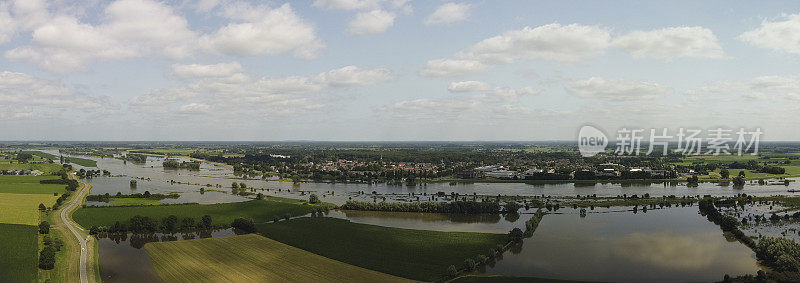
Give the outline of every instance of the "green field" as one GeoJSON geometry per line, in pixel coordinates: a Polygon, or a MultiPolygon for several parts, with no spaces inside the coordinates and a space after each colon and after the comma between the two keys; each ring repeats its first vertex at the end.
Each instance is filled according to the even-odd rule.
{"type": "Polygon", "coordinates": [[[40,180],[57,179],[59,177],[51,176],[29,176],[7,175],[0,175],[0,193],[34,194],[49,194],[58,193],[59,195],[65,192],[66,185],[60,184],[40,184],[40,180]]]}
{"type": "Polygon", "coordinates": [[[170,215],[174,215],[180,218],[191,217],[198,219],[204,215],[210,215],[215,225],[230,225],[234,219],[241,217],[252,218],[256,223],[270,221],[275,217],[282,217],[287,214],[294,216],[305,215],[323,206],[310,205],[298,200],[290,202],[279,199],[268,198],[264,200],[254,200],[243,202],[201,205],[196,204],[128,207],[90,207],[77,209],[73,215],[73,219],[84,228],[89,228],[93,226],[111,226],[117,221],[125,222],[135,215],[148,216],[159,220],[170,215]]]}
{"type": "Polygon", "coordinates": [[[324,217],[305,217],[274,223],[257,225],[259,232],[272,239],[333,259],[369,269],[416,280],[433,281],[445,275],[449,265],[461,266],[465,259],[474,258],[480,254],[487,254],[488,250],[506,242],[507,236],[503,234],[448,232],[404,229],[353,223],[348,220],[324,217]]]}
{"type": "MultiPolygon", "coordinates": [[[[87,159],[86,158],[70,157],[64,156],[65,159],[68,159],[69,163],[73,163],[85,167],[97,167],[95,160],[87,159]]],[[[60,156],[58,156],[40,151],[22,151],[22,152],[31,154],[46,159],[52,160],[58,162],[60,161],[60,156]]]]}
{"type": "Polygon", "coordinates": [[[53,205],[58,197],[51,194],[26,194],[0,193],[0,217],[0,223],[31,225],[38,225],[40,221],[40,213],[37,206],[41,203],[49,207],[53,205]]]}
{"type": "Polygon", "coordinates": [[[146,244],[145,248],[153,261],[157,273],[167,282],[397,282],[410,281],[405,279],[347,264],[318,255],[254,234],[247,235],[167,242],[155,242],[146,244]]]}
{"type": "Polygon", "coordinates": [[[37,226],[5,224],[0,224],[0,281],[5,282],[33,282],[37,275],[38,253],[38,230],[37,226]]]}
{"type": "Polygon", "coordinates": [[[167,204],[160,202],[157,200],[148,199],[144,198],[115,198],[110,198],[109,205],[112,206],[142,206],[163,205],[167,204]]]}

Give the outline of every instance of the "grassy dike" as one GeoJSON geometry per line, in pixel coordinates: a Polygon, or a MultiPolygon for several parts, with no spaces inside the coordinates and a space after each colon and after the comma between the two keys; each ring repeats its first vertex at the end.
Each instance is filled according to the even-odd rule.
{"type": "Polygon", "coordinates": [[[404,229],[354,223],[347,220],[324,217],[307,217],[272,223],[256,225],[258,230],[264,236],[319,255],[353,265],[409,279],[425,281],[433,281],[444,277],[450,265],[460,266],[468,258],[473,258],[479,254],[485,254],[488,250],[496,248],[498,244],[506,244],[507,235],[502,234],[450,232],[404,229]]]}

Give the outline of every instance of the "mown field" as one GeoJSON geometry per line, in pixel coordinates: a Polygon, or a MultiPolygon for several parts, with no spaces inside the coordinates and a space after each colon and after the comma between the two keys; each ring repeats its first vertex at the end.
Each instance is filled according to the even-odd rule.
{"type": "Polygon", "coordinates": [[[37,226],[8,224],[0,224],[0,282],[33,282],[37,275],[38,253],[37,235],[38,231],[37,226]]]}
{"type": "Polygon", "coordinates": [[[505,243],[507,236],[503,234],[448,232],[404,229],[353,223],[347,220],[324,217],[305,217],[282,222],[257,225],[259,232],[269,238],[333,259],[365,268],[414,280],[433,281],[445,275],[449,265],[461,266],[466,258],[473,258],[480,254],[486,254],[489,249],[505,243]]]}
{"type": "Polygon", "coordinates": [[[205,205],[195,204],[127,207],[87,207],[76,210],[73,215],[73,219],[79,224],[87,229],[93,226],[111,226],[117,221],[126,222],[135,215],[147,216],[159,220],[172,214],[179,218],[190,217],[198,219],[204,215],[210,215],[215,225],[222,224],[229,225],[235,219],[239,217],[251,218],[256,222],[267,222],[276,217],[282,217],[287,214],[294,216],[305,215],[323,206],[306,204],[301,201],[288,202],[281,199],[272,200],[268,198],[264,200],[257,200],[235,203],[209,204],[205,205]]]}
{"type": "Polygon", "coordinates": [[[31,225],[38,225],[40,221],[40,212],[37,206],[41,203],[50,208],[55,202],[58,197],[51,194],[27,194],[5,193],[0,193],[0,217],[0,223],[31,225]]]}
{"type": "Polygon", "coordinates": [[[405,279],[347,264],[302,250],[255,234],[246,235],[167,242],[146,243],[145,248],[153,261],[154,266],[159,276],[167,282],[396,282],[411,281],[405,279]]]}

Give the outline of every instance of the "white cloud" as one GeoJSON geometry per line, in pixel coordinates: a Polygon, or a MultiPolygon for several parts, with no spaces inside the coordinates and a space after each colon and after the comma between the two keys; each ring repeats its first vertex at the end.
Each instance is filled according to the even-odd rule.
{"type": "Polygon", "coordinates": [[[174,64],[172,67],[172,75],[173,75],[179,78],[207,78],[211,77],[216,78],[221,78],[230,77],[240,73],[242,70],[241,64],[237,62],[232,62],[228,63],[221,63],[209,65],[191,64],[186,65],[180,64],[174,64]]]}
{"type": "Polygon", "coordinates": [[[65,112],[74,115],[79,116],[83,114],[111,109],[115,109],[116,105],[112,103],[105,97],[92,96],[56,82],[21,73],[2,71],[0,75],[0,112],[12,115],[8,117],[26,117],[32,114],[50,116],[59,115],[67,110],[75,110],[65,112]]]}
{"type": "Polygon", "coordinates": [[[477,60],[442,59],[434,59],[428,61],[425,68],[419,73],[424,76],[435,77],[449,77],[466,75],[479,72],[489,68],[489,66],[477,60]]]}
{"type": "Polygon", "coordinates": [[[706,58],[721,58],[725,55],[716,37],[711,30],[701,27],[672,27],[648,31],[634,31],[614,39],[612,44],[617,47],[636,58],[640,58],[651,57],[668,61],[683,57],[706,58]]]}
{"type": "Polygon", "coordinates": [[[492,87],[487,83],[479,81],[462,81],[460,82],[451,82],[448,88],[449,92],[469,92],[487,90],[492,87]]]}
{"type": "Polygon", "coordinates": [[[203,103],[191,103],[184,105],[179,108],[179,111],[183,113],[194,114],[203,114],[208,113],[211,111],[211,107],[207,104],[203,103]]]}
{"type": "Polygon", "coordinates": [[[316,76],[316,80],[325,84],[336,87],[357,86],[369,85],[384,81],[391,77],[390,71],[386,69],[361,69],[355,66],[346,66],[341,68],[328,71],[329,72],[322,73],[316,76]]]}
{"type": "Polygon", "coordinates": [[[425,23],[429,25],[440,24],[448,24],[456,22],[465,20],[469,16],[471,5],[466,3],[456,3],[450,2],[444,4],[440,6],[431,14],[426,18],[425,23]]]}
{"type": "MultiPolygon", "coordinates": [[[[132,98],[129,102],[134,111],[157,117],[194,113],[240,113],[243,117],[260,118],[273,118],[313,112],[325,106],[320,100],[321,93],[336,87],[351,87],[375,84],[390,78],[390,72],[385,69],[363,69],[352,65],[309,76],[265,77],[253,77],[241,72],[241,65],[235,62],[210,65],[173,65],[173,75],[190,80],[183,86],[160,89],[132,98]]],[[[227,116],[215,115],[220,119],[226,119],[227,116]]]]}
{"type": "Polygon", "coordinates": [[[564,87],[567,92],[580,97],[619,101],[626,100],[653,99],[674,93],[672,88],[662,86],[655,83],[636,81],[617,79],[619,80],[608,80],[601,78],[593,77],[589,79],[565,83],[564,87]]]}
{"type": "Polygon", "coordinates": [[[737,94],[747,97],[761,99],[773,99],[783,97],[796,99],[800,98],[800,77],[796,76],[776,76],[762,76],[746,81],[721,81],[696,89],[687,91],[687,94],[693,95],[712,94],[728,95],[737,94]]]}
{"type": "Polygon", "coordinates": [[[14,20],[10,14],[8,8],[8,3],[0,3],[0,44],[7,42],[13,37],[16,32],[16,24],[14,20]]]}
{"type": "Polygon", "coordinates": [[[371,10],[373,11],[358,13],[355,18],[348,23],[349,31],[350,33],[360,35],[382,33],[389,29],[394,24],[395,14],[393,13],[382,10],[371,10]]]}
{"type": "Polygon", "coordinates": [[[192,47],[192,42],[196,37],[195,33],[188,29],[188,23],[183,17],[176,15],[171,7],[149,0],[119,0],[108,5],[104,11],[104,22],[97,25],[82,23],[73,16],[59,16],[51,18],[33,30],[31,45],[17,47],[6,52],[6,58],[31,61],[50,71],[64,72],[79,69],[88,62],[94,59],[114,60],[144,56],[156,52],[171,58],[187,57],[192,47]]]}
{"type": "Polygon", "coordinates": [[[370,9],[374,9],[380,7],[380,0],[316,0],[312,3],[315,7],[324,9],[333,10],[349,10],[370,9]]]}
{"type": "Polygon", "coordinates": [[[800,14],[782,15],[783,21],[771,21],[764,20],[759,28],[745,32],[739,36],[739,39],[754,46],[794,54],[800,54],[800,14]]]}
{"type": "Polygon", "coordinates": [[[562,62],[575,62],[601,54],[609,44],[610,34],[608,30],[602,27],[573,24],[564,26],[554,23],[533,28],[528,27],[518,30],[505,31],[502,35],[489,38],[477,43],[458,53],[451,59],[436,59],[428,61],[426,68],[421,71],[422,76],[457,76],[475,73],[499,64],[510,63],[520,59],[541,59],[562,62]]]}
{"type": "Polygon", "coordinates": [[[319,51],[325,47],[324,43],[317,37],[314,27],[302,19],[296,14],[288,3],[274,9],[264,6],[254,7],[248,4],[240,4],[227,7],[225,14],[228,18],[239,22],[230,23],[211,34],[201,37],[200,44],[206,49],[228,55],[239,56],[249,56],[267,54],[272,55],[292,51],[294,56],[300,58],[314,58],[318,56],[319,51]]]}

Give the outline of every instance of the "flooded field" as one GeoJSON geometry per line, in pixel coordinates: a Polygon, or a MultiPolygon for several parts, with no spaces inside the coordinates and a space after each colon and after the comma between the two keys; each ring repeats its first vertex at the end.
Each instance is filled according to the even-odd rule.
{"type": "MultiPolygon", "coordinates": [[[[569,183],[549,184],[505,183],[441,183],[419,184],[415,186],[351,183],[325,183],[280,181],[272,179],[242,179],[234,175],[232,168],[208,163],[202,163],[199,170],[184,170],[166,169],[162,167],[163,157],[149,157],[143,165],[112,158],[82,157],[97,160],[97,168],[84,168],[108,170],[112,175],[121,177],[96,177],[86,181],[94,185],[93,194],[140,193],[146,191],[162,193],[177,192],[183,195],[179,198],[164,201],[181,203],[185,202],[212,203],[244,201],[248,198],[229,194],[231,182],[244,183],[250,188],[255,188],[268,195],[296,198],[305,198],[310,191],[321,196],[323,201],[341,204],[350,199],[372,201],[374,196],[378,200],[396,201],[425,200],[432,194],[443,192],[449,194],[494,196],[499,195],[518,196],[564,196],[587,195],[608,196],[649,194],[654,197],[674,195],[678,197],[704,195],[725,196],[745,193],[749,195],[769,196],[774,195],[791,195],[786,191],[790,188],[798,188],[798,182],[792,182],[791,186],[759,185],[750,182],[740,189],[735,189],[731,186],[720,186],[715,183],[702,183],[697,187],[688,187],[683,183],[622,183],[573,184],[569,183]],[[132,188],[129,181],[137,178],[137,186],[132,188]],[[205,194],[201,194],[201,188],[205,188],[205,194]]],[[[58,154],[58,151],[47,151],[52,154],[58,154]]]]}
{"type": "Polygon", "coordinates": [[[719,228],[700,215],[696,207],[651,210],[645,213],[622,212],[588,213],[586,217],[581,217],[577,211],[570,209],[561,210],[562,214],[550,214],[545,216],[533,236],[503,255],[503,259],[485,270],[488,274],[581,280],[625,282],[681,282],[720,281],[725,273],[732,276],[755,273],[758,269],[754,254],[750,249],[736,241],[726,239],[719,228]]]}
{"type": "Polygon", "coordinates": [[[98,238],[98,244],[100,260],[99,262],[100,274],[102,282],[163,282],[154,269],[151,259],[143,247],[147,242],[171,241],[213,237],[230,236],[237,234],[232,228],[223,230],[209,231],[202,231],[194,233],[180,233],[171,235],[158,233],[154,234],[126,234],[102,236],[98,238]]]}

